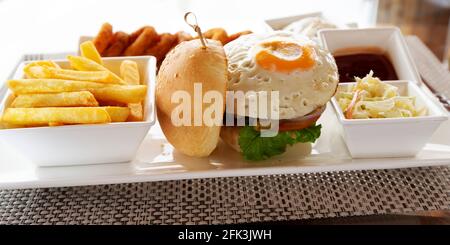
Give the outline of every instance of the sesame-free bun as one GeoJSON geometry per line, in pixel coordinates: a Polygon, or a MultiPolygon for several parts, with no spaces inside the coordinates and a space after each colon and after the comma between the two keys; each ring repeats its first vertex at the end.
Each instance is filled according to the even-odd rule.
{"type": "MultiPolygon", "coordinates": [[[[226,85],[228,73],[227,68],[227,60],[222,46],[219,41],[207,40],[207,47],[203,48],[200,40],[196,39],[181,43],[168,53],[160,68],[157,79],[156,92],[156,100],[158,121],[168,141],[179,151],[189,156],[200,157],[208,156],[216,148],[219,138],[221,126],[218,125],[206,126],[203,122],[201,126],[194,126],[194,83],[202,83],[202,96],[209,91],[218,91],[222,96],[223,106],[219,114],[222,118],[224,110],[226,85]],[[173,93],[182,90],[186,91],[191,96],[191,126],[175,126],[171,119],[172,111],[180,104],[171,102],[171,98],[173,93]]],[[[202,110],[202,115],[209,105],[203,103],[202,110]]]]}

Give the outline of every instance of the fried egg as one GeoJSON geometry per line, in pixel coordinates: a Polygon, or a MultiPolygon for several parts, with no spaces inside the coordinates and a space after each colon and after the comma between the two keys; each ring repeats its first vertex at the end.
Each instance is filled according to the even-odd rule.
{"type": "MultiPolygon", "coordinates": [[[[246,93],[252,91],[257,93],[279,91],[279,119],[291,119],[306,115],[317,108],[326,104],[335,92],[338,82],[337,66],[331,54],[305,36],[286,32],[278,31],[273,33],[259,34],[251,34],[243,36],[229,43],[224,47],[228,60],[229,79],[227,85],[228,91],[241,91],[245,93],[247,103],[254,99],[252,93],[246,93]]],[[[234,111],[240,116],[251,116],[247,106],[245,113],[234,111]]]]}

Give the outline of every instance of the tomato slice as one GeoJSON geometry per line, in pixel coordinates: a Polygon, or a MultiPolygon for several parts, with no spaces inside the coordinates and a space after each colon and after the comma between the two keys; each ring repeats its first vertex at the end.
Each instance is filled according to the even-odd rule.
{"type": "Polygon", "coordinates": [[[282,131],[287,131],[300,130],[308,127],[312,125],[318,120],[325,109],[325,106],[323,106],[318,108],[312,112],[304,116],[293,119],[287,120],[280,120],[279,125],[279,131],[284,132],[282,131]]]}

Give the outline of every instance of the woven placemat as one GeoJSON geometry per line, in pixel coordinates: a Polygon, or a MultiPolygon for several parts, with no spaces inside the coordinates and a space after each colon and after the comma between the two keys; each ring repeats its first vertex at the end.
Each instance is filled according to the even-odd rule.
{"type": "Polygon", "coordinates": [[[272,221],[382,214],[408,213],[417,211],[450,209],[450,166],[437,167],[324,173],[222,178],[168,181],[75,187],[11,190],[0,190],[0,224],[217,224],[272,221]]]}

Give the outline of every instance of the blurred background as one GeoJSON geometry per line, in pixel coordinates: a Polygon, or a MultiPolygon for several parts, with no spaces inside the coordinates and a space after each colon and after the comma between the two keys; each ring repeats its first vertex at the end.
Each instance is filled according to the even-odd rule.
{"type": "Polygon", "coordinates": [[[450,41],[449,22],[450,18],[450,0],[379,0],[378,6],[377,21],[377,25],[395,25],[401,28],[404,35],[417,35],[433,52],[441,61],[448,62],[446,58],[450,57],[449,49],[450,41]]]}
{"type": "Polygon", "coordinates": [[[417,35],[432,51],[441,62],[447,62],[450,56],[450,36],[449,32],[450,0],[299,0],[145,0],[99,0],[95,1],[81,0],[0,0],[0,78],[3,82],[14,67],[17,60],[25,53],[76,52],[79,37],[83,35],[95,35],[103,22],[110,22],[116,30],[131,32],[143,25],[152,25],[160,32],[193,31],[183,22],[183,14],[188,11],[195,12],[203,29],[220,26],[231,32],[249,29],[256,31],[264,30],[264,20],[274,18],[320,11],[329,19],[341,23],[356,23],[362,27],[381,25],[398,25],[405,35],[417,35]]]}

